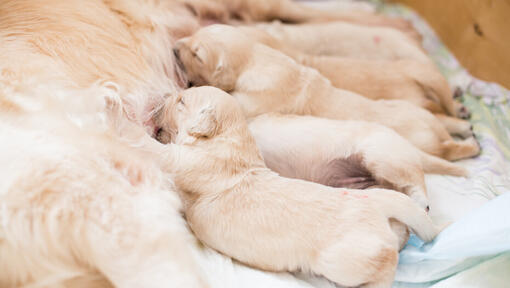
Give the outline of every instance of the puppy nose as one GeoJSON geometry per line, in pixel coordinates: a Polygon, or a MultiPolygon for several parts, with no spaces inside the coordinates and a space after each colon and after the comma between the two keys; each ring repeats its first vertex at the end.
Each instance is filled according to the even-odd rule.
{"type": "Polygon", "coordinates": [[[173,53],[176,58],[179,59],[180,55],[178,54],[180,53],[178,48],[176,47],[173,48],[173,53]]]}

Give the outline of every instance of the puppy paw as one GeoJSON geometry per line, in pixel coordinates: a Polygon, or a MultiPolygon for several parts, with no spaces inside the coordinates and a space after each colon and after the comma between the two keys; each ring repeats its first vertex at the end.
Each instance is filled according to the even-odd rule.
{"type": "Polygon", "coordinates": [[[475,157],[478,156],[481,152],[481,146],[478,140],[474,134],[473,135],[473,136],[462,141],[468,143],[469,143],[473,150],[473,154],[475,154],[471,157],[475,157]]]}
{"type": "Polygon", "coordinates": [[[467,139],[475,136],[473,132],[473,126],[467,121],[463,121],[466,123],[462,123],[461,129],[462,130],[455,134],[455,135],[460,137],[463,139],[467,139]]]}
{"type": "Polygon", "coordinates": [[[471,114],[469,110],[464,105],[460,103],[456,103],[457,118],[458,117],[462,119],[469,119],[471,116],[471,114]]]}
{"type": "Polygon", "coordinates": [[[413,186],[406,189],[407,195],[412,199],[422,208],[427,212],[429,211],[429,201],[423,189],[417,186],[413,186]]]}
{"type": "Polygon", "coordinates": [[[462,88],[461,88],[457,86],[454,91],[453,96],[454,99],[459,99],[463,96],[463,92],[462,88]]]}

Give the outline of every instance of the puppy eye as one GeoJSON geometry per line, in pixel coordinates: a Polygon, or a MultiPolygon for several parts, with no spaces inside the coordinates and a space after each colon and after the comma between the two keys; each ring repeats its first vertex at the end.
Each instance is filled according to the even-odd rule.
{"type": "Polygon", "coordinates": [[[184,100],[183,102],[183,97],[180,98],[178,103],[184,105],[185,105],[184,100]]]}

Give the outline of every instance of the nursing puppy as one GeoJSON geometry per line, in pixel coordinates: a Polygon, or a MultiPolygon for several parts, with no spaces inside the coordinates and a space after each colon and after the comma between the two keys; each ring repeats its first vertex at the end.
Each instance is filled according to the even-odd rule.
{"type": "Polygon", "coordinates": [[[342,187],[363,189],[374,186],[380,186],[404,192],[424,208],[428,206],[424,176],[424,172],[460,176],[466,176],[466,171],[462,168],[447,161],[427,154],[419,150],[392,130],[386,127],[373,123],[358,121],[342,121],[306,116],[271,114],[264,114],[250,120],[249,129],[254,138],[268,168],[276,172],[281,176],[306,180],[334,187],[342,187]]]}
{"type": "Polygon", "coordinates": [[[162,129],[158,136],[160,140],[173,142],[162,156],[169,163],[175,174],[175,183],[180,189],[185,208],[185,216],[196,236],[207,245],[248,265],[270,271],[305,271],[320,275],[340,285],[371,287],[390,287],[397,265],[399,240],[389,224],[389,218],[394,218],[411,227],[424,241],[430,241],[438,232],[425,212],[404,194],[389,190],[379,189],[364,190],[338,189],[300,180],[281,177],[267,168],[248,129],[243,111],[236,100],[221,90],[210,87],[199,87],[184,91],[177,97],[169,98],[159,118],[162,129]]]}
{"type": "Polygon", "coordinates": [[[422,49],[419,43],[405,34],[397,30],[385,27],[371,27],[342,22],[309,23],[290,25],[275,21],[271,23],[256,24],[256,27],[265,31],[277,39],[305,53],[313,55],[322,55],[339,56],[351,58],[371,60],[397,60],[404,59],[420,61],[429,63],[430,59],[422,49]]]}
{"type": "MultiPolygon", "coordinates": [[[[306,54],[279,40],[262,30],[254,27],[240,26],[239,29],[248,36],[270,47],[285,53],[299,63],[314,68],[331,81],[333,86],[355,92],[373,100],[384,99],[396,99],[405,100],[432,112],[466,118],[469,114],[467,110],[462,104],[454,101],[453,96],[447,81],[435,67],[432,63],[406,59],[398,60],[381,60],[377,61],[333,56],[321,56],[306,54]]],[[[458,127],[470,126],[468,122],[458,127]]]]}
{"type": "Polygon", "coordinates": [[[367,12],[355,11],[344,11],[340,10],[330,11],[320,10],[289,0],[274,0],[270,1],[248,0],[179,0],[185,3],[200,17],[218,20],[227,23],[231,20],[240,20],[246,23],[255,22],[278,20],[288,23],[298,23],[316,21],[322,22],[327,21],[344,21],[361,25],[374,26],[384,26],[398,29],[416,39],[420,39],[420,35],[414,30],[411,23],[404,19],[398,18],[391,18],[367,12]]]}
{"type": "MultiPolygon", "coordinates": [[[[97,111],[80,115],[73,112],[74,105],[61,104],[63,111],[59,109],[60,103],[47,108],[48,99],[42,93],[21,95],[23,90],[17,90],[14,98],[0,90],[0,156],[2,180],[0,187],[0,287],[189,287],[204,288],[208,286],[202,279],[192,257],[190,244],[194,241],[180,214],[181,204],[169,175],[163,172],[157,164],[157,155],[132,148],[130,144],[117,140],[116,134],[110,132],[102,121],[88,121],[97,111]]],[[[90,90],[88,102],[74,102],[80,109],[94,101],[95,91],[90,90]]],[[[66,95],[78,100],[81,95],[66,95]]]]}
{"type": "Polygon", "coordinates": [[[474,156],[479,153],[479,146],[473,137],[463,141],[454,141],[442,124],[429,112],[404,101],[374,101],[348,91],[334,88],[329,81],[313,69],[299,65],[289,57],[279,52],[248,38],[240,31],[233,27],[222,25],[213,25],[202,29],[191,37],[182,39],[177,42],[174,51],[177,56],[177,63],[184,69],[189,80],[196,85],[212,85],[230,93],[239,100],[246,116],[250,117],[269,112],[309,115],[340,120],[361,120],[380,123],[391,128],[422,150],[449,160],[455,160],[474,156]]]}

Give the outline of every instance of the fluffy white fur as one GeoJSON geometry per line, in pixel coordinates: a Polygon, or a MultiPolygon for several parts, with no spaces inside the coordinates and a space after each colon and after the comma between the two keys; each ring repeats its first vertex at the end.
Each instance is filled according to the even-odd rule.
{"type": "Polygon", "coordinates": [[[124,140],[119,140],[110,128],[117,113],[114,108],[120,108],[119,95],[107,87],[95,87],[85,90],[55,90],[56,86],[41,84],[21,92],[10,91],[10,98],[0,90],[1,130],[0,152],[2,181],[0,189],[0,287],[153,287],[207,287],[192,257],[190,244],[194,242],[180,215],[181,204],[169,174],[163,173],[153,154],[133,148],[144,132],[134,126],[129,128],[124,140]],[[104,113],[112,108],[112,116],[104,113]]]}

